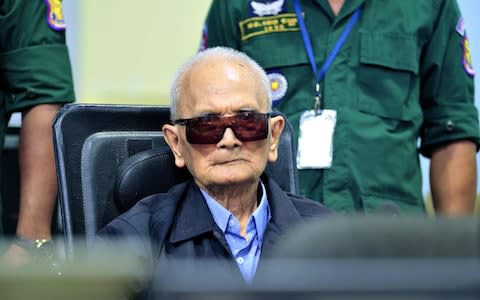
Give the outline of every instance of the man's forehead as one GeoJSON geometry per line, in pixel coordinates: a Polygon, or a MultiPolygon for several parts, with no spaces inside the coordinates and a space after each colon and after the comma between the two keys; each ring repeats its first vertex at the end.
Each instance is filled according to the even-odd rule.
{"type": "Polygon", "coordinates": [[[183,92],[181,96],[182,110],[199,112],[208,111],[221,111],[227,109],[231,111],[238,111],[243,109],[260,110],[267,105],[266,101],[260,92],[261,88],[259,81],[254,79],[255,73],[247,74],[242,71],[238,72],[233,68],[230,72],[245,73],[241,74],[228,76],[228,70],[222,73],[216,73],[206,66],[203,73],[200,68],[200,72],[194,70],[190,75],[185,78],[184,87],[183,92]]]}
{"type": "Polygon", "coordinates": [[[263,99],[259,93],[252,93],[244,97],[235,95],[227,95],[218,97],[214,97],[211,95],[204,95],[200,97],[192,95],[184,95],[183,99],[180,103],[179,111],[183,115],[194,115],[210,113],[223,114],[235,113],[241,111],[247,111],[267,112],[268,108],[268,104],[266,99],[263,99]]]}
{"type": "Polygon", "coordinates": [[[213,70],[232,71],[238,73],[238,75],[250,77],[253,76],[257,76],[252,66],[246,62],[239,58],[233,57],[226,57],[219,55],[212,55],[204,58],[195,63],[191,68],[191,73],[197,75],[203,72],[208,72],[213,70]]]}
{"type": "Polygon", "coordinates": [[[202,114],[213,113],[222,115],[223,114],[235,113],[241,111],[251,111],[266,112],[267,106],[262,104],[259,100],[255,98],[250,100],[246,99],[230,99],[226,98],[220,99],[216,98],[214,99],[210,99],[206,98],[200,99],[197,101],[191,99],[183,102],[185,104],[181,106],[180,111],[184,114],[196,114],[194,115],[202,114]]]}

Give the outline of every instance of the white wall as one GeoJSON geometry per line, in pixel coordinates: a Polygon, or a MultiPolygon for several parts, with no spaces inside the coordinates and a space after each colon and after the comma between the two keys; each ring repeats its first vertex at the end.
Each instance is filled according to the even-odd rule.
{"type": "Polygon", "coordinates": [[[67,25],[67,42],[70,50],[77,98],[82,102],[108,103],[163,104],[168,103],[168,91],[171,79],[177,67],[198,50],[204,20],[210,0],[85,0],[63,0],[65,17],[67,25]]]}

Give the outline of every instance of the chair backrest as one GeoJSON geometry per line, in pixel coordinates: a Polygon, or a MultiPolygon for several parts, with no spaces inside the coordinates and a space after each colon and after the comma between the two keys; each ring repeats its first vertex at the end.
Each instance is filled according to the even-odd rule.
{"type": "Polygon", "coordinates": [[[163,146],[135,154],[123,162],[117,170],[116,179],[113,191],[113,202],[120,211],[126,211],[142,198],[155,193],[166,192],[175,184],[191,178],[191,174],[184,168],[177,168],[174,162],[173,154],[168,146],[163,146]]]}
{"type": "Polygon", "coordinates": [[[81,150],[80,175],[84,216],[83,215],[85,233],[87,237],[95,235],[97,229],[102,227],[116,216],[123,212],[111,199],[114,192],[113,186],[116,176],[116,169],[128,158],[149,149],[163,146],[167,147],[164,141],[162,131],[105,131],[92,134],[85,141],[81,150]]]}
{"type": "Polygon", "coordinates": [[[164,123],[169,122],[169,108],[160,106],[108,105],[74,104],[68,104],[61,109],[54,121],[53,127],[54,133],[54,146],[59,187],[59,213],[65,240],[67,257],[73,255],[73,244],[75,236],[84,237],[95,234],[98,221],[104,218],[111,219],[119,213],[108,199],[111,198],[117,168],[123,160],[136,153],[159,146],[164,144],[161,127],[164,123]]]}
{"type": "MultiPolygon", "coordinates": [[[[62,108],[54,122],[54,138],[55,154],[59,184],[59,212],[64,234],[67,259],[73,257],[77,241],[87,240],[93,237],[97,231],[140,199],[150,194],[167,191],[172,185],[189,177],[188,171],[178,169],[174,166],[170,151],[163,138],[161,126],[169,121],[169,108],[163,106],[108,105],[70,104],[62,108]]],[[[287,122],[282,134],[278,160],[273,164],[269,164],[266,171],[287,192],[298,193],[298,181],[295,161],[296,149],[291,125],[287,122]]]]}

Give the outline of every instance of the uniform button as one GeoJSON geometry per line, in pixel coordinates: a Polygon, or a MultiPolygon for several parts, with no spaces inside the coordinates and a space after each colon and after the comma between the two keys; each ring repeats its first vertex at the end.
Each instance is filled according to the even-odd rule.
{"type": "Polygon", "coordinates": [[[244,263],[244,259],[242,257],[238,257],[240,258],[236,258],[238,259],[236,260],[238,264],[243,264],[244,263]]]}
{"type": "Polygon", "coordinates": [[[454,125],[455,126],[453,121],[452,120],[448,120],[446,123],[446,127],[447,131],[451,131],[454,129],[454,125]]]}

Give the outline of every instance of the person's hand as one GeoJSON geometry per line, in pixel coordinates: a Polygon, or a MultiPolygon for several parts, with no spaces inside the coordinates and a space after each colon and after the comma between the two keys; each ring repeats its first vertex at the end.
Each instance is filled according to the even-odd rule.
{"type": "Polygon", "coordinates": [[[45,267],[59,275],[63,274],[60,269],[53,241],[49,239],[39,239],[33,240],[22,237],[18,237],[13,240],[8,248],[0,259],[0,261],[5,267],[20,268],[32,264],[41,265],[45,267]]]}
{"type": "Polygon", "coordinates": [[[21,247],[14,243],[12,243],[5,252],[0,259],[2,263],[2,265],[9,267],[21,267],[28,264],[32,262],[33,258],[31,254],[25,249],[21,247]]]}

